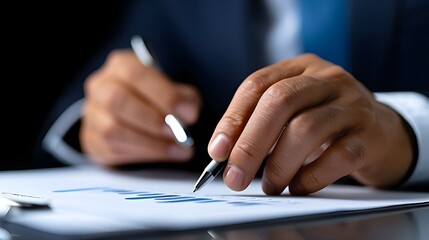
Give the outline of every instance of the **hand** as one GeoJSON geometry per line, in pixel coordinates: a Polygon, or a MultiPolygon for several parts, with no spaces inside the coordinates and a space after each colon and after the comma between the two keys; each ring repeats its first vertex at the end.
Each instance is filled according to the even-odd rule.
{"type": "Polygon", "coordinates": [[[198,117],[201,103],[201,99],[196,89],[188,85],[174,83],[155,68],[147,67],[140,63],[132,51],[124,50],[118,50],[110,54],[106,62],[100,69],[89,76],[85,83],[85,99],[80,136],[81,145],[85,153],[98,164],[106,166],[113,166],[132,163],[168,161],[172,162],[185,161],[191,158],[193,152],[192,148],[182,147],[175,143],[173,134],[164,121],[165,114],[172,113],[184,123],[188,125],[194,123],[198,117]]]}
{"type": "Polygon", "coordinates": [[[269,156],[263,171],[262,186],[264,193],[271,195],[281,194],[288,185],[291,194],[304,195],[320,190],[344,176],[350,175],[363,184],[379,187],[388,187],[398,183],[405,175],[411,165],[413,154],[411,138],[399,115],[388,107],[376,101],[371,93],[351,75],[340,67],[323,60],[314,55],[306,54],[296,58],[280,62],[257,71],[244,80],[236,92],[227,110],[217,125],[209,144],[208,151],[212,158],[219,161],[229,158],[224,174],[224,181],[229,188],[238,191],[244,190],[253,179],[264,159],[269,156]]]}

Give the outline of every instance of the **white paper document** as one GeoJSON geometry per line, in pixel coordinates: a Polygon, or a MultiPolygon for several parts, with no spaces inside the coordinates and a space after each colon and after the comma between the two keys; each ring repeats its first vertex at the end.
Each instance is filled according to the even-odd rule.
{"type": "Polygon", "coordinates": [[[289,196],[287,190],[280,196],[267,196],[262,192],[260,181],[255,179],[245,191],[237,192],[227,189],[220,176],[200,191],[192,193],[193,187],[198,176],[190,173],[157,170],[117,171],[91,167],[71,167],[68,168],[0,172],[0,192],[22,194],[50,199],[50,209],[29,209],[13,208],[3,220],[50,233],[67,235],[92,234],[121,231],[144,231],[181,230],[216,227],[237,224],[333,213],[368,210],[414,204],[429,204],[429,193],[380,191],[365,187],[333,185],[309,196],[303,197],[289,196]]]}

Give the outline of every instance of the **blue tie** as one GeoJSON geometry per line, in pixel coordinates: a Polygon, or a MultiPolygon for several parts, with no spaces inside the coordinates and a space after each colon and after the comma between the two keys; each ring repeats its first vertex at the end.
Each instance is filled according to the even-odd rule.
{"type": "Polygon", "coordinates": [[[325,59],[341,66],[348,70],[350,61],[349,56],[349,24],[347,0],[302,0],[300,5],[301,11],[301,19],[302,35],[304,51],[308,53],[314,53],[325,59]]]}

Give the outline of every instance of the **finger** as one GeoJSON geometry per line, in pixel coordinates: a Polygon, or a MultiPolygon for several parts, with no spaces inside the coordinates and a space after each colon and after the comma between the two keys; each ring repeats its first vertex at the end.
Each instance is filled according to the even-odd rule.
{"type": "Polygon", "coordinates": [[[361,168],[365,164],[366,158],[366,146],[361,132],[350,131],[345,135],[333,142],[318,159],[300,169],[290,183],[289,190],[292,195],[306,195],[320,190],[341,178],[348,175],[354,171],[361,168]]]}
{"type": "Polygon", "coordinates": [[[110,114],[112,118],[123,123],[125,125],[138,131],[146,132],[158,137],[164,136],[173,139],[174,137],[171,131],[165,122],[163,114],[147,102],[147,100],[136,95],[136,93],[110,75],[102,74],[96,78],[102,78],[103,82],[97,81],[90,81],[86,84],[87,100],[88,105],[93,104],[97,105],[98,108],[102,108],[110,114]]]}
{"type": "Polygon", "coordinates": [[[333,101],[319,106],[302,111],[292,118],[282,134],[274,150],[265,165],[263,176],[263,191],[269,195],[276,195],[281,194],[296,173],[304,163],[308,159],[325,144],[345,131],[356,125],[356,114],[340,105],[335,101],[333,101]]]}
{"type": "Polygon", "coordinates": [[[193,150],[189,148],[182,148],[169,139],[155,137],[148,134],[144,134],[134,129],[129,128],[112,118],[101,110],[92,106],[86,106],[87,111],[98,116],[83,119],[81,131],[81,139],[83,150],[91,156],[93,156],[95,160],[104,165],[116,165],[126,163],[140,162],[171,161],[175,160],[179,161],[189,159],[193,150]]]}
{"type": "Polygon", "coordinates": [[[116,51],[111,54],[108,59],[108,69],[132,89],[134,89],[141,96],[145,98],[158,108],[165,114],[171,113],[175,114],[179,119],[185,122],[192,122],[196,117],[198,113],[198,108],[197,103],[189,99],[178,90],[176,85],[166,76],[155,68],[142,65],[132,51],[116,51]],[[126,57],[126,61],[122,60],[126,57]]]}
{"type": "Polygon", "coordinates": [[[99,164],[105,166],[120,166],[125,164],[142,163],[181,162],[189,160],[193,154],[193,150],[189,148],[185,148],[171,142],[160,141],[157,139],[143,140],[140,142],[152,142],[154,145],[146,146],[139,146],[133,142],[128,142],[127,140],[119,141],[111,141],[107,142],[99,138],[99,135],[91,135],[91,132],[87,137],[88,140],[93,142],[93,146],[92,151],[88,151],[87,153],[90,158],[99,164]],[[150,146],[157,145],[157,150],[150,146]],[[97,140],[102,140],[97,143],[97,140]]]}
{"type": "Polygon", "coordinates": [[[235,190],[242,190],[250,183],[260,166],[263,160],[285,126],[293,116],[305,109],[324,103],[330,99],[336,92],[332,85],[320,80],[305,76],[298,76],[283,80],[273,85],[264,93],[236,143],[233,148],[229,157],[229,165],[233,172],[229,175],[227,170],[224,181],[229,187],[235,190]],[[242,174],[242,178],[238,178],[238,174],[242,174]]]}
{"type": "Polygon", "coordinates": [[[217,125],[212,136],[208,146],[208,152],[212,159],[219,160],[219,161],[224,160],[228,157],[232,147],[240,135],[258,102],[263,93],[274,83],[283,79],[301,74],[304,70],[303,65],[296,62],[289,61],[285,61],[267,67],[257,71],[244,80],[237,90],[228,108],[217,125]]]}
{"type": "Polygon", "coordinates": [[[199,93],[199,91],[193,86],[188,84],[184,84],[178,83],[175,85],[178,87],[178,91],[186,98],[186,102],[190,103],[198,110],[196,111],[192,111],[188,114],[189,110],[180,108],[185,107],[187,106],[181,104],[176,107],[176,112],[180,112],[180,115],[187,115],[187,118],[183,120],[185,124],[191,124],[195,123],[198,119],[199,115],[202,105],[202,98],[199,93]]]}

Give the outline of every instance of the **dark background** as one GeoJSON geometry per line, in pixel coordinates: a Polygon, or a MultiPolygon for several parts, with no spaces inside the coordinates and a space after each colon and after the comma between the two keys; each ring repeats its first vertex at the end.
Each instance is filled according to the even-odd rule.
{"type": "Polygon", "coordinates": [[[108,37],[115,22],[120,16],[120,11],[125,1],[115,0],[117,1],[84,1],[28,2],[13,1],[12,5],[2,7],[3,13],[1,17],[2,52],[2,64],[1,105],[3,123],[1,136],[3,140],[1,146],[0,170],[9,169],[26,169],[31,158],[33,145],[40,130],[47,114],[68,83],[97,49],[103,39],[108,37]]]}

